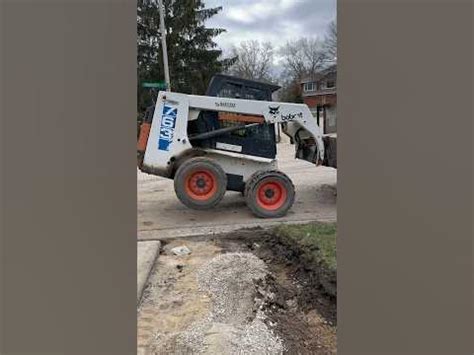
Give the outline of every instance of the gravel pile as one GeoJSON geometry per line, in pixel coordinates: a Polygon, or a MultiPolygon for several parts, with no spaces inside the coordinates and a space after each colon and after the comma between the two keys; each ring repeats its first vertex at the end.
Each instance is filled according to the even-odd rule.
{"type": "Polygon", "coordinates": [[[264,355],[283,354],[283,346],[281,340],[273,334],[263,321],[263,319],[255,318],[251,323],[245,326],[240,333],[240,336],[236,338],[237,342],[233,341],[231,354],[260,354],[264,355]]]}
{"type": "Polygon", "coordinates": [[[200,290],[209,294],[212,302],[212,320],[219,322],[239,325],[243,323],[252,316],[254,305],[254,300],[256,291],[255,282],[264,279],[268,272],[267,268],[264,262],[251,253],[229,253],[222,254],[214,258],[200,269],[198,273],[198,282],[200,290]]]}
{"type": "Polygon", "coordinates": [[[211,299],[211,311],[207,319],[190,327],[186,332],[181,335],[179,341],[201,353],[244,354],[281,354],[283,350],[282,342],[265,324],[265,315],[260,309],[263,303],[262,299],[257,297],[257,282],[263,281],[268,272],[267,268],[264,262],[251,253],[228,253],[217,256],[199,270],[197,276],[200,290],[207,293],[211,299]]]}
{"type": "Polygon", "coordinates": [[[278,355],[283,353],[283,345],[281,339],[276,336],[266,324],[266,318],[262,309],[268,299],[272,297],[272,293],[266,293],[264,287],[264,280],[268,273],[265,263],[254,255],[250,253],[227,253],[215,257],[197,271],[198,288],[210,296],[211,304],[210,313],[203,319],[194,323],[183,332],[157,336],[153,354],[212,354],[239,355],[243,354],[256,355],[278,355]]]}

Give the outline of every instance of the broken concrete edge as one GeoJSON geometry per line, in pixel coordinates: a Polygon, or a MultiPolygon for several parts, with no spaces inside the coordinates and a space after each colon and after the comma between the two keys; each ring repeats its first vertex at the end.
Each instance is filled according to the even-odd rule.
{"type": "Polygon", "coordinates": [[[158,258],[161,247],[161,242],[157,240],[139,241],[137,243],[137,306],[140,305],[144,290],[148,282],[151,273],[158,258]]]}
{"type": "Polygon", "coordinates": [[[159,240],[172,240],[182,238],[215,235],[224,234],[237,231],[257,229],[266,229],[285,224],[304,224],[314,222],[320,222],[324,223],[331,222],[337,222],[336,218],[318,218],[316,219],[288,220],[279,221],[277,220],[261,221],[253,223],[249,223],[240,225],[228,225],[210,226],[195,228],[185,228],[181,229],[177,228],[163,229],[140,231],[138,237],[138,241],[144,241],[159,240]]]}

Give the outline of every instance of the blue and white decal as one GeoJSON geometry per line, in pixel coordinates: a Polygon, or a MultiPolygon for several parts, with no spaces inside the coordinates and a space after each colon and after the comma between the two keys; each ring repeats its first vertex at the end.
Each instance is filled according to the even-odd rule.
{"type": "Polygon", "coordinates": [[[160,150],[169,151],[169,147],[173,139],[176,122],[177,114],[177,108],[174,108],[165,104],[163,107],[162,117],[161,118],[160,131],[158,143],[158,149],[160,150]]]}

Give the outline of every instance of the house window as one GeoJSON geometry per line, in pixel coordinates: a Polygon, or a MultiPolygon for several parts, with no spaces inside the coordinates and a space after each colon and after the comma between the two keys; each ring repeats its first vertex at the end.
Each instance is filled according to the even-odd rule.
{"type": "Polygon", "coordinates": [[[312,82],[307,82],[309,83],[304,83],[304,91],[307,92],[316,91],[316,83],[312,82]]]}
{"type": "Polygon", "coordinates": [[[329,88],[334,88],[335,86],[335,81],[331,80],[332,81],[327,81],[326,86],[329,90],[329,88]]]}

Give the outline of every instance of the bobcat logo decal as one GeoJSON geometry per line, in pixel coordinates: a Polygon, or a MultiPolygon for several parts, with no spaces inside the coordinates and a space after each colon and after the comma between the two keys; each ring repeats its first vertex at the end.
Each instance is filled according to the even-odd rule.
{"type": "Polygon", "coordinates": [[[279,114],[279,110],[280,106],[276,106],[276,107],[269,106],[269,114],[274,116],[279,114]]]}

